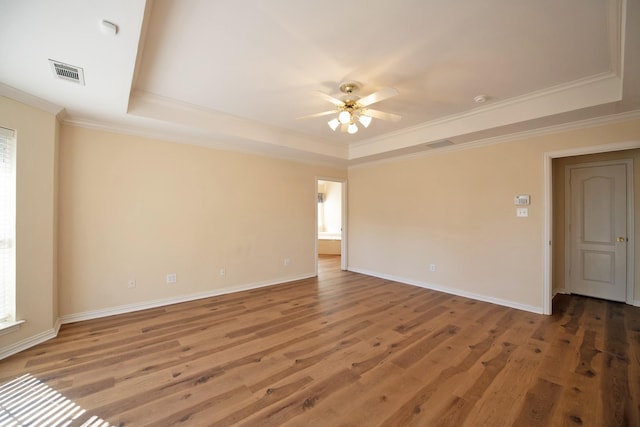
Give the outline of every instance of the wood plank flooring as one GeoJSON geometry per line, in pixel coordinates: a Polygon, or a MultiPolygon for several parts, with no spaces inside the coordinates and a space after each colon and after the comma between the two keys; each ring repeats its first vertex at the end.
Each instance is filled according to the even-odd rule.
{"type": "Polygon", "coordinates": [[[72,425],[82,425],[98,417],[117,426],[640,426],[640,309],[626,305],[564,294],[554,299],[554,316],[538,315],[340,270],[338,257],[325,256],[320,259],[321,274],[316,278],[96,320],[63,325],[57,338],[0,362],[0,405],[18,394],[8,389],[16,378],[26,374],[87,411],[73,419],[72,425]]]}

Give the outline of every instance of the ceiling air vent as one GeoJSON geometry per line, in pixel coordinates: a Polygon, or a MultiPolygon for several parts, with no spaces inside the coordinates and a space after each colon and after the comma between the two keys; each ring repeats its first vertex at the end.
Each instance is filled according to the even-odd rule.
{"type": "Polygon", "coordinates": [[[431,143],[427,143],[426,146],[433,149],[440,148],[452,145],[454,143],[449,140],[439,140],[441,141],[436,141],[431,143]]]}
{"type": "Polygon", "coordinates": [[[65,80],[70,81],[84,85],[85,84],[84,77],[83,69],[79,67],[67,64],[57,61],[49,59],[50,64],[53,72],[55,76],[61,79],[65,80]]]}

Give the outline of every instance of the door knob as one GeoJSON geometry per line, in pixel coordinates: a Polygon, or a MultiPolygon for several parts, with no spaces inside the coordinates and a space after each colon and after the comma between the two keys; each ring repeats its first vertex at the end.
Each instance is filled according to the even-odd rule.
{"type": "Polygon", "coordinates": [[[626,240],[626,238],[624,237],[617,237],[617,242],[625,242],[626,240]]]}

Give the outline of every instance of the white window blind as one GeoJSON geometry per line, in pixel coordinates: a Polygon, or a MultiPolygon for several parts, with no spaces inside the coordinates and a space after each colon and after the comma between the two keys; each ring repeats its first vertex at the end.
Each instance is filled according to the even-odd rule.
{"type": "Polygon", "coordinates": [[[0,127],[0,325],[4,322],[11,322],[15,320],[15,228],[16,219],[15,215],[16,171],[16,146],[15,131],[0,127]]]}

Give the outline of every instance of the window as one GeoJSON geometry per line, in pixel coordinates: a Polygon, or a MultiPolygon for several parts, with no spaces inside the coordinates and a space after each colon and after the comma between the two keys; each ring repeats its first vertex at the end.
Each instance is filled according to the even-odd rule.
{"type": "Polygon", "coordinates": [[[318,212],[317,216],[318,222],[318,231],[324,231],[325,229],[324,208],[324,200],[325,194],[321,192],[318,192],[318,212]]]}
{"type": "Polygon", "coordinates": [[[15,240],[16,208],[15,204],[16,182],[16,146],[15,131],[0,127],[0,327],[15,323],[15,301],[16,273],[15,240]]]}

